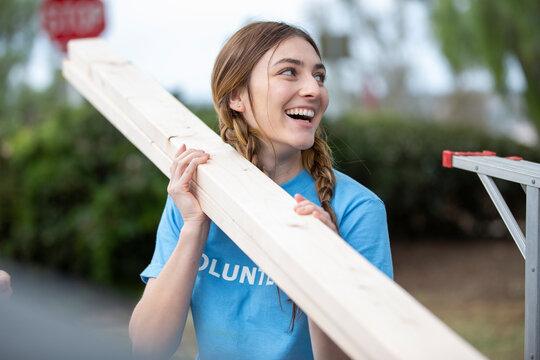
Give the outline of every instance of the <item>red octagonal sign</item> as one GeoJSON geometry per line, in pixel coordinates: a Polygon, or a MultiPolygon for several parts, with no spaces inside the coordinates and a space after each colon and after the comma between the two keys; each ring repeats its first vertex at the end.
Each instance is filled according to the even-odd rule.
{"type": "Polygon", "coordinates": [[[72,39],[92,37],[96,37],[100,35],[105,28],[104,4],[99,0],[45,0],[41,5],[41,22],[42,26],[47,32],[52,41],[58,44],[64,53],[67,48],[67,42],[72,39]]]}

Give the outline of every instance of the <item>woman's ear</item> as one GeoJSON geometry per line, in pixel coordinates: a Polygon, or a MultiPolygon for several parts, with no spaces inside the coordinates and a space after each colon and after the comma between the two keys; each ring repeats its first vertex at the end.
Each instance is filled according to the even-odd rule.
{"type": "Polygon", "coordinates": [[[241,95],[242,91],[238,90],[234,90],[231,94],[229,98],[229,107],[234,111],[242,113],[246,110],[245,109],[243,98],[241,95]]]}

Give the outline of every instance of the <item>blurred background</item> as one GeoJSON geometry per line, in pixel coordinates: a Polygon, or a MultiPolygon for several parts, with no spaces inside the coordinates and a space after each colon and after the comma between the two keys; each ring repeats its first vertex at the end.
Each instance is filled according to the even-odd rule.
{"type": "MultiPolygon", "coordinates": [[[[474,346],[492,359],[523,359],[524,261],[475,173],[441,167],[442,150],[471,151],[491,150],[502,156],[516,155],[539,163],[540,95],[540,3],[536,0],[431,0],[325,0],[223,1],[202,0],[197,2],[120,0],[102,2],[104,26],[96,31],[123,55],[169,90],[214,130],[218,121],[211,104],[210,75],[215,57],[228,37],[244,24],[256,20],[281,20],[303,27],[320,43],[327,68],[331,103],[324,122],[335,157],[336,168],[354,177],[381,197],[386,204],[394,261],[396,281],[474,346]]],[[[138,275],[151,260],[157,225],[165,202],[167,179],[103,117],[64,81],[59,73],[63,54],[57,23],[45,22],[43,12],[45,0],[3,0],[0,6],[0,268],[11,273],[14,293],[8,302],[20,304],[33,299],[27,309],[49,307],[65,313],[62,317],[43,315],[43,324],[62,322],[62,331],[69,333],[69,326],[83,327],[118,340],[119,348],[129,351],[127,328],[130,312],[144,289],[138,275]]],[[[525,198],[519,185],[497,182],[520,224],[524,224],[525,198]]],[[[194,358],[198,349],[190,325],[176,358],[194,358]]],[[[0,318],[0,339],[12,327],[0,318]]]]}

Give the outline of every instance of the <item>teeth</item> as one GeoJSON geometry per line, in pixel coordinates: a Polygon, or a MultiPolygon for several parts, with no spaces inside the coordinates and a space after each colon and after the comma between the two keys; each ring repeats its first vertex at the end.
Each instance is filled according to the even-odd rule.
{"type": "Polygon", "coordinates": [[[315,114],[316,113],[312,110],[298,108],[294,108],[292,109],[286,110],[286,114],[291,115],[300,115],[308,117],[313,117],[315,114]]]}

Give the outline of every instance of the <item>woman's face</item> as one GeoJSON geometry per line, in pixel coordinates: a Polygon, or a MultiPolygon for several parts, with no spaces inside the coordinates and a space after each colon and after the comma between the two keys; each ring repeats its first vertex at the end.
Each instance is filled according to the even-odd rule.
{"type": "MultiPolygon", "coordinates": [[[[246,88],[240,93],[241,108],[245,119],[251,127],[261,130],[272,142],[278,156],[289,152],[308,149],[313,145],[315,132],[328,105],[328,93],[324,85],[325,69],[313,47],[305,39],[298,37],[293,37],[284,41],[280,45],[269,50],[254,67],[250,76],[249,87],[252,101],[250,103],[246,88]]],[[[234,111],[239,104],[231,104],[234,111]]]]}

